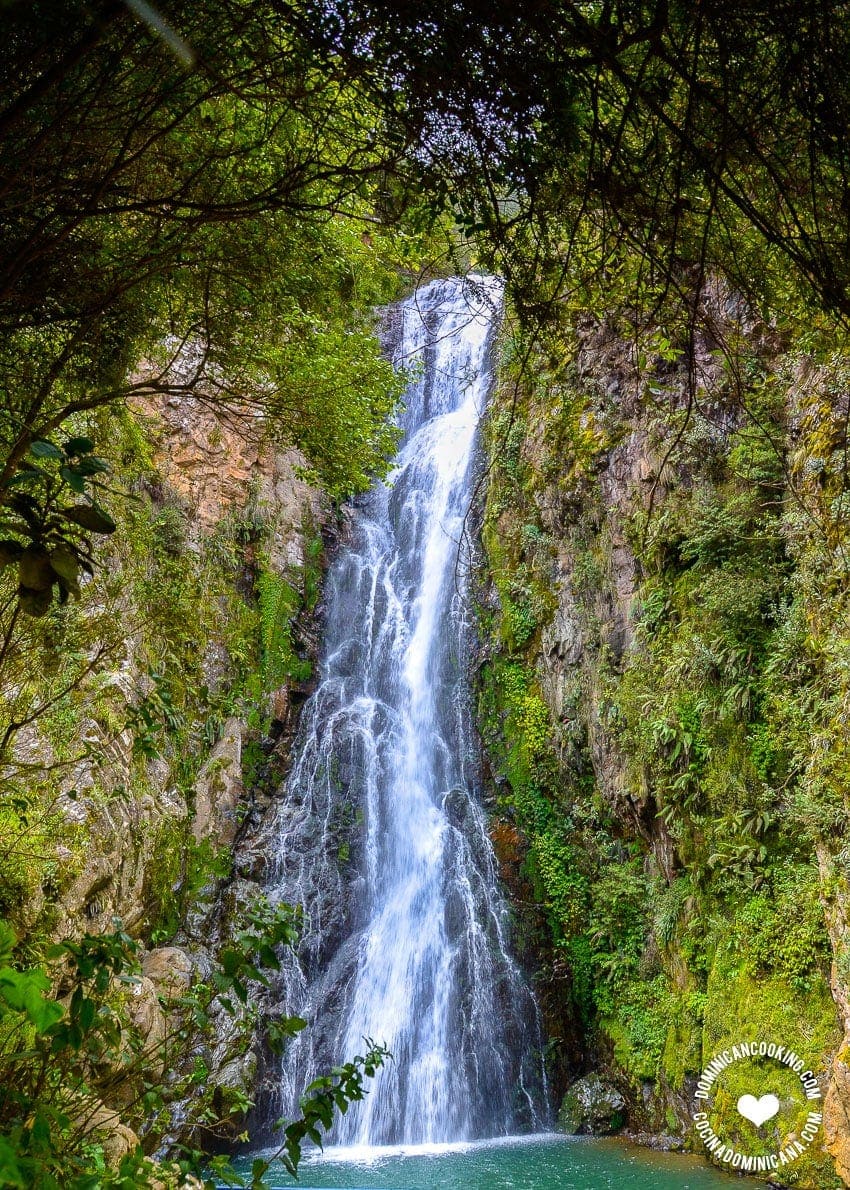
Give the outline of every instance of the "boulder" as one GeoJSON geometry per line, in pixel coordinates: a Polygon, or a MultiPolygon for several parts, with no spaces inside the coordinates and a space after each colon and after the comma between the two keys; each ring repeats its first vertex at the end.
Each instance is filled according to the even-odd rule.
{"type": "Polygon", "coordinates": [[[559,1125],[562,1130],[570,1134],[606,1135],[617,1131],[622,1128],[626,1121],[625,1099],[613,1085],[604,1081],[598,1073],[591,1073],[580,1078],[571,1085],[565,1094],[559,1114],[559,1125]]]}
{"type": "Polygon", "coordinates": [[[134,1151],[139,1143],[139,1139],[133,1130],[121,1122],[120,1116],[115,1110],[103,1103],[88,1103],[76,1121],[81,1130],[102,1146],[104,1159],[108,1167],[116,1168],[127,1154],[134,1151]]]}
{"type": "Polygon", "coordinates": [[[128,1019],[131,1026],[143,1040],[143,1052],[151,1061],[157,1075],[162,1073],[162,1051],[166,1036],[167,1026],[154,983],[148,978],[143,976],[135,982],[125,1000],[128,1019]]]}

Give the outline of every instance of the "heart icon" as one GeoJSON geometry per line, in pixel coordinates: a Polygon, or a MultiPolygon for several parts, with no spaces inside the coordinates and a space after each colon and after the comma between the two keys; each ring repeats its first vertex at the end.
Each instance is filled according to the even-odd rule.
{"type": "Polygon", "coordinates": [[[759,1127],[778,1113],[780,1106],[777,1096],[773,1094],[765,1094],[758,1099],[749,1093],[740,1097],[737,1102],[737,1110],[743,1116],[759,1127]]]}

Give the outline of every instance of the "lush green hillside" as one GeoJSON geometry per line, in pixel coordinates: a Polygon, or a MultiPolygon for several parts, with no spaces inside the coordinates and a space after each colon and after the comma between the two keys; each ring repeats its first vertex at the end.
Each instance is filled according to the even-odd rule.
{"type": "MultiPolygon", "coordinates": [[[[788,1038],[830,1090],[825,1121],[830,1146],[846,1178],[842,1108],[844,1065],[840,1049],[845,1001],[846,800],[843,711],[848,695],[843,660],[847,646],[844,491],[845,362],[836,351],[800,351],[792,334],[767,326],[716,280],[702,292],[694,334],[680,339],[674,323],[642,325],[613,307],[602,319],[577,310],[524,354],[522,335],[508,339],[505,373],[488,428],[492,459],[483,536],[493,597],[482,593],[486,659],[481,670],[480,715],[499,789],[502,823],[494,832],[523,903],[528,946],[543,953],[543,999],[556,1036],[555,1070],[562,1080],[589,1064],[609,1071],[630,1099],[632,1128],[688,1135],[697,1076],[714,1054],[743,1037],[788,1038]],[[582,1054],[574,1050],[576,1020],[584,1031],[582,1054]]],[[[829,1157],[816,1156],[797,1167],[805,1185],[837,1186],[829,1157]]],[[[723,1118],[732,1136],[751,1145],[758,1136],[738,1119],[732,1099],[723,1118]]]]}
{"type": "MultiPolygon", "coordinates": [[[[248,841],[279,775],[315,657],[319,584],[339,502],[382,472],[397,438],[390,419],[404,385],[380,354],[375,312],[421,275],[472,263],[505,276],[508,308],[499,385],[486,429],[478,716],[497,808],[491,831],[516,908],[519,950],[537,976],[555,1088],[597,1068],[623,1092],[632,1129],[697,1142],[689,1130],[697,1075],[714,1052],[749,1032],[792,1043],[821,1080],[825,1139],[797,1164],[802,1186],[850,1183],[850,968],[848,964],[848,534],[850,101],[846,3],[553,3],[507,6],[206,0],[192,6],[11,0],[0,86],[0,1004],[0,1185],[88,1188],[145,1184],[147,1155],[183,1146],[184,1168],[151,1177],[188,1178],[209,1149],[234,1143],[251,1109],[258,1029],[275,1047],[302,1022],[257,1020],[265,971],[295,935],[292,915],[266,907],[259,893],[267,857],[248,841]]],[[[379,1054],[320,1087],[288,1139],[290,1161],[307,1132],[354,1095],[379,1054]]],[[[768,1143],[736,1114],[731,1082],[717,1117],[741,1145],[768,1143]]]]}

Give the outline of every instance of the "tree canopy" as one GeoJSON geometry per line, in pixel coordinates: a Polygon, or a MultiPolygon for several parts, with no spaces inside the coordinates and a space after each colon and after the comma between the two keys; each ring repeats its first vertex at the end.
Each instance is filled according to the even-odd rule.
{"type": "Polygon", "coordinates": [[[46,2],[6,6],[9,47],[0,71],[0,131],[4,139],[0,212],[0,324],[6,409],[0,489],[9,483],[34,438],[46,437],[69,416],[126,395],[134,386],[182,391],[189,382],[219,399],[262,400],[282,433],[306,447],[337,489],[360,484],[385,449],[386,377],[366,344],[347,335],[351,311],[388,297],[387,276],[372,268],[374,241],[387,257],[404,258],[405,248],[389,230],[402,210],[420,227],[447,207],[514,286],[519,310],[543,314],[552,299],[639,259],[641,284],[665,286],[709,264],[720,267],[745,294],[775,306],[800,299],[843,320],[850,314],[848,7],[846,3],[542,2],[528,5],[436,4],[208,0],[179,11],[163,5],[144,21],[124,3],[46,2]],[[193,368],[176,377],[168,352],[191,342],[193,368]],[[350,386],[321,380],[340,365],[340,351],[351,363],[350,386]],[[134,370],[142,359],[155,366],[140,377],[134,370]]]}
{"type": "Polygon", "coordinates": [[[385,421],[397,392],[363,315],[395,292],[391,263],[405,262],[405,242],[375,220],[375,192],[390,161],[373,143],[377,114],[356,103],[343,81],[315,72],[293,29],[270,7],[223,2],[194,5],[175,21],[193,62],[121,4],[47,3],[7,5],[4,15],[9,40],[0,75],[0,129],[4,142],[0,188],[0,379],[4,392],[0,445],[0,491],[6,490],[34,439],[46,439],[72,417],[139,391],[204,394],[215,401],[262,405],[279,437],[303,447],[333,491],[362,486],[389,446],[385,421]]]}
{"type": "Polygon", "coordinates": [[[291,19],[333,64],[341,64],[380,105],[399,140],[414,140],[433,192],[452,197],[469,229],[495,249],[495,262],[518,281],[526,277],[525,305],[539,308],[542,295],[558,293],[567,271],[584,277],[614,265],[625,248],[666,277],[706,261],[721,267],[746,294],[780,301],[794,285],[815,305],[845,320],[850,310],[848,147],[850,18],[847,3],[734,3],[724,0],[689,3],[545,0],[541,3],[493,6],[476,3],[343,3],[309,3],[291,19]]]}

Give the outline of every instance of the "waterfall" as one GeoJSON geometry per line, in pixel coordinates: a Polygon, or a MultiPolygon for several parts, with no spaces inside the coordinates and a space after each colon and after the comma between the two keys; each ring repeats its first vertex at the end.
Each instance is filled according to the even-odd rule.
{"type": "Polygon", "coordinates": [[[291,1117],[307,1081],[364,1050],[364,1036],[386,1045],[394,1056],[369,1085],[369,1094],[336,1122],[332,1139],[341,1144],[427,1143],[499,1135],[534,1126],[541,1106],[540,1041],[536,1005],[510,953],[507,917],[479,796],[479,766],[466,671],[469,649],[462,542],[477,466],[477,429],[491,386],[490,354],[501,305],[500,284],[484,277],[433,282],[394,309],[390,331],[396,364],[413,368],[400,425],[402,437],[392,473],[351,509],[349,534],[327,576],[324,644],[318,686],[303,708],[293,761],[275,825],[276,865],[272,896],[304,906],[304,932],[296,960],[288,961],[281,980],[279,1011],[306,1017],[310,1026],[291,1044],[273,1078],[273,1111],[291,1117]]]}

